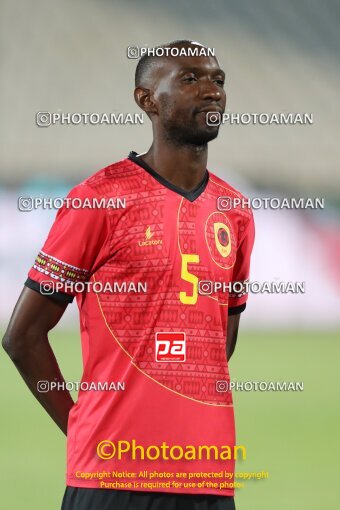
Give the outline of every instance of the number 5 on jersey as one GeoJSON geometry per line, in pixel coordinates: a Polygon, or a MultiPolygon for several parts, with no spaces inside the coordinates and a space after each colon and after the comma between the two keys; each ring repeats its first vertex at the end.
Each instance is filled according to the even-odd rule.
{"type": "Polygon", "coordinates": [[[182,254],[181,269],[181,278],[186,281],[192,284],[192,294],[188,294],[188,293],[184,291],[180,291],[179,296],[181,303],[186,304],[192,304],[190,305],[196,304],[198,297],[198,277],[195,275],[189,272],[188,267],[188,263],[199,263],[199,255],[195,254],[182,254]]]}

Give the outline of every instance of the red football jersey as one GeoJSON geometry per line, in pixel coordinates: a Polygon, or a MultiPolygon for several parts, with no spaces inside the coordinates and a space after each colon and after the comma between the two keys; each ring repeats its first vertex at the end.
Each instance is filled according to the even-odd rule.
{"type": "Polygon", "coordinates": [[[233,495],[232,479],[224,474],[234,472],[234,460],[219,456],[222,448],[235,446],[234,418],[232,396],[227,387],[229,376],[226,352],[227,316],[245,309],[246,293],[231,294],[222,284],[248,279],[250,258],[254,237],[253,217],[250,209],[238,207],[225,211],[218,210],[218,197],[241,198],[241,194],[208,170],[196,190],[186,192],[165,180],[132,152],[128,157],[99,171],[72,190],[67,198],[87,202],[87,208],[64,207],[59,210],[48,237],[31,270],[26,285],[41,292],[41,282],[59,282],[55,298],[70,301],[76,296],[79,309],[84,370],[82,380],[87,386],[79,391],[78,399],[69,415],[67,445],[67,486],[233,495]],[[97,390],[91,384],[115,383],[116,388],[97,390]],[[89,200],[96,201],[97,207],[88,207],[89,200]],[[204,473],[219,473],[215,478],[204,473]]]}

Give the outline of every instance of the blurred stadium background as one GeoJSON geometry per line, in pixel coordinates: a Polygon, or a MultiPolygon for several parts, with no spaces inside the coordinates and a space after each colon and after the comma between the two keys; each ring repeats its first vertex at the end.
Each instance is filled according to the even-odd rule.
{"type": "MultiPolygon", "coordinates": [[[[305,295],[252,295],[241,323],[238,348],[230,367],[234,380],[304,380],[304,393],[236,393],[235,398],[239,443],[247,445],[248,457],[241,470],[269,471],[269,480],[250,482],[237,495],[237,510],[263,510],[336,508],[335,447],[338,436],[339,406],[335,407],[339,352],[340,310],[340,173],[339,169],[340,1],[290,0],[283,2],[271,0],[153,1],[73,0],[0,1],[0,16],[2,48],[0,94],[1,196],[0,273],[3,289],[0,323],[4,330],[33,260],[46,236],[56,211],[43,210],[20,212],[17,205],[19,196],[65,196],[71,187],[99,169],[127,155],[130,150],[145,152],[151,141],[151,124],[128,126],[52,126],[39,129],[35,123],[36,112],[139,112],[132,95],[136,60],[127,58],[128,46],[153,46],[176,39],[193,39],[214,48],[227,75],[228,109],[232,112],[312,112],[315,124],[303,126],[222,125],[219,138],[210,145],[209,169],[252,197],[324,197],[324,210],[255,210],[256,234],[251,280],[306,281],[305,295]]],[[[24,386],[3,352],[0,357],[4,388],[1,393],[2,425],[1,508],[11,509],[58,510],[64,488],[65,448],[63,437],[24,386]]],[[[67,381],[79,380],[81,367],[76,304],[72,304],[51,339],[67,381]]]]}

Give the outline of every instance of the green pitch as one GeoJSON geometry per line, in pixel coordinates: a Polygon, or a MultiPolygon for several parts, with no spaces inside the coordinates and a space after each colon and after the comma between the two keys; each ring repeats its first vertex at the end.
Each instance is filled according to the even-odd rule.
{"type": "MultiPolygon", "coordinates": [[[[234,392],[237,428],[237,443],[247,446],[247,460],[238,463],[237,471],[267,471],[270,478],[263,480],[251,480],[245,483],[245,487],[236,491],[237,510],[317,510],[321,508],[336,509],[338,479],[336,475],[337,463],[336,451],[339,441],[339,368],[340,350],[339,333],[274,332],[258,333],[244,332],[241,328],[237,349],[230,363],[231,379],[237,381],[303,381],[304,392],[234,392]]],[[[0,368],[2,376],[1,401],[2,420],[1,447],[1,508],[8,510],[59,510],[64,490],[66,446],[65,438],[27,389],[3,350],[0,356],[0,368]]],[[[77,333],[54,332],[50,337],[61,368],[67,381],[79,381],[81,374],[80,340],[77,333]]]]}

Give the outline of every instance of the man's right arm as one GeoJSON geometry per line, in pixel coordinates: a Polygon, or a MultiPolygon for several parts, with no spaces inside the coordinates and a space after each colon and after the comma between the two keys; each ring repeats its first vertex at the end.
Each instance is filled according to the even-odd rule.
{"type": "Polygon", "coordinates": [[[59,302],[52,298],[41,294],[25,286],[16,305],[6,332],[2,341],[2,345],[16,366],[29,388],[40,403],[63,432],[67,436],[67,425],[69,412],[74,404],[70,394],[66,389],[62,391],[55,389],[44,392],[38,390],[38,381],[58,382],[65,383],[64,379],[48,339],[48,332],[58,323],[66,308],[67,303],[59,302]]]}

